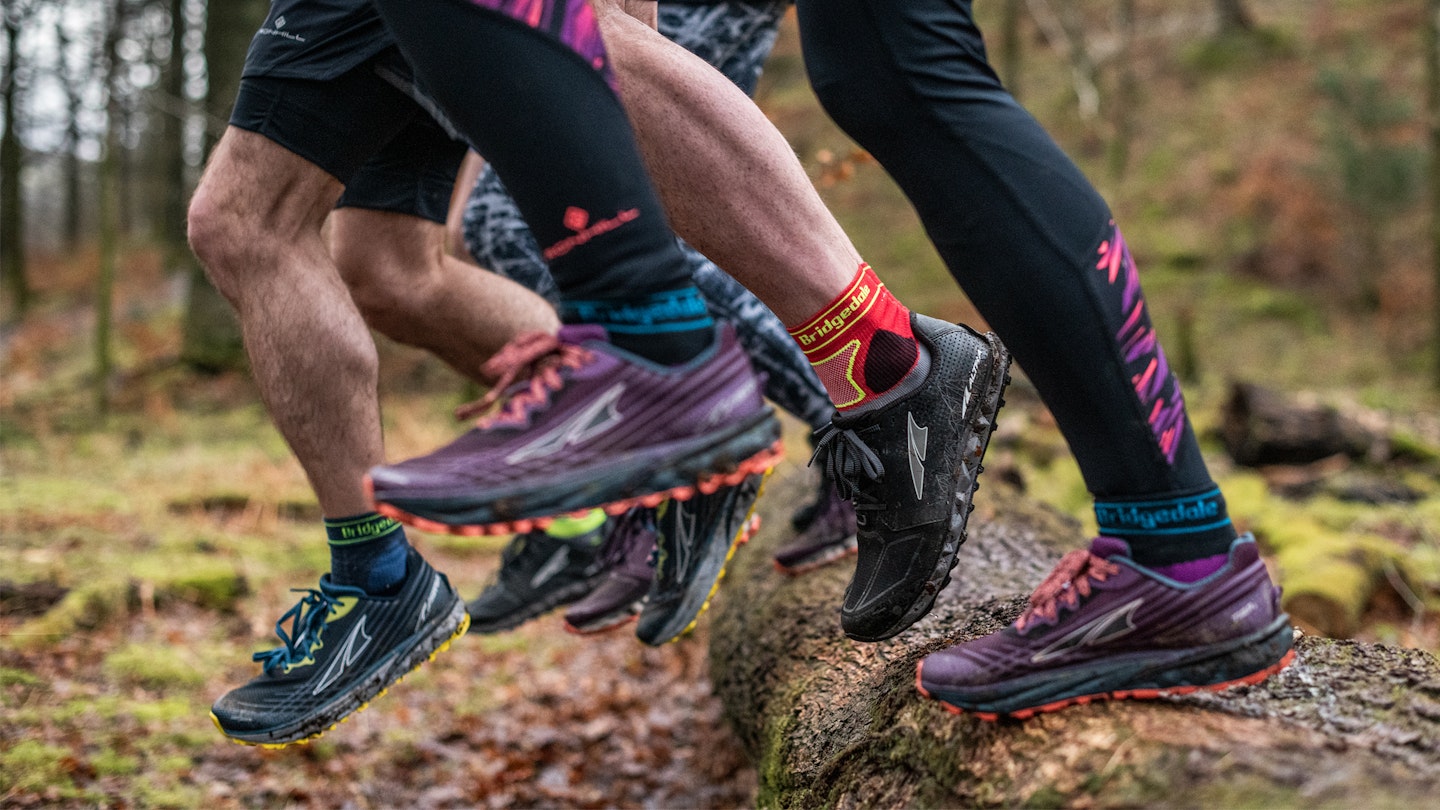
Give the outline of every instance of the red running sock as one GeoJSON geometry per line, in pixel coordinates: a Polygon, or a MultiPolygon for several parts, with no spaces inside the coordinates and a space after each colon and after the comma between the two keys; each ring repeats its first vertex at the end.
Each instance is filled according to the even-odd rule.
{"type": "Polygon", "coordinates": [[[788,329],[816,371],[836,407],[842,411],[855,408],[896,387],[915,366],[919,358],[919,348],[911,327],[909,310],[895,298],[867,264],[862,263],[847,289],[818,313],[801,325],[788,329]]]}

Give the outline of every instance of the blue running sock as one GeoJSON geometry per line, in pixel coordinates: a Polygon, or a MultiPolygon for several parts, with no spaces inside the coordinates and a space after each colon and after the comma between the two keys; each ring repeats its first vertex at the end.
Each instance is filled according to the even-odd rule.
{"type": "Polygon", "coordinates": [[[331,553],[331,580],[338,584],[358,587],[373,596],[385,596],[397,591],[405,578],[409,544],[402,525],[377,513],[370,512],[344,518],[324,520],[331,553]]]}
{"type": "Polygon", "coordinates": [[[600,325],[606,330],[613,345],[661,364],[675,365],[692,359],[711,345],[714,337],[714,321],[698,289],[688,286],[655,293],[636,299],[581,300],[562,299],[561,314],[565,323],[586,323],[600,325]]]}

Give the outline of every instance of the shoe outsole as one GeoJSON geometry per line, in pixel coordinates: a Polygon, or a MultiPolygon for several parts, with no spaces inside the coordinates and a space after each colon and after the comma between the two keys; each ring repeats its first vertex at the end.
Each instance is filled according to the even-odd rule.
{"type": "Polygon", "coordinates": [[[777,571],[788,577],[796,577],[818,569],[847,557],[858,555],[858,540],[854,534],[845,540],[827,547],[818,552],[800,560],[793,564],[788,565],[775,558],[773,562],[777,571]]]}
{"type": "Polygon", "coordinates": [[[567,619],[562,622],[565,631],[574,635],[587,636],[600,634],[615,630],[638,620],[642,604],[638,601],[636,603],[623,610],[581,625],[573,624],[567,619]]]}
{"type": "Polygon", "coordinates": [[[655,508],[668,499],[686,501],[700,494],[711,494],[722,487],[737,485],[753,474],[771,472],[783,459],[783,441],[777,440],[766,448],[739,462],[734,470],[701,474],[695,483],[673,487],[652,493],[591,505],[574,510],[541,517],[473,524],[447,524],[405,511],[391,504],[375,501],[373,481],[367,474],[364,480],[366,494],[378,512],[414,528],[433,533],[466,536],[506,535],[546,528],[558,518],[568,516],[582,516],[595,508],[602,508],[608,515],[617,516],[635,507],[655,508]]]}
{"type": "Polygon", "coordinates": [[[991,373],[985,394],[984,406],[977,410],[976,419],[970,425],[975,448],[972,452],[973,468],[968,460],[963,467],[969,484],[957,487],[954,496],[957,500],[956,511],[962,518],[956,539],[943,549],[923,591],[927,596],[914,604],[899,619],[875,635],[845,630],[847,637],[858,641],[875,642],[893,638],[930,612],[938,595],[951,581],[951,571],[957,566],[960,548],[968,538],[968,516],[974,509],[974,497],[979,488],[979,477],[984,470],[982,461],[993,433],[999,414],[1005,403],[1003,393],[1011,381],[1009,352],[993,332],[982,335],[991,352],[991,373]]]}
{"type": "Polygon", "coordinates": [[[457,606],[460,617],[458,625],[441,643],[404,668],[400,675],[380,688],[372,695],[362,698],[358,706],[345,710],[338,718],[318,717],[303,725],[308,726],[319,724],[320,728],[293,739],[268,741],[246,739],[226,731],[217,715],[212,711],[209,716],[217,729],[228,739],[237,744],[275,750],[286,748],[292,745],[307,744],[339,726],[383,696],[393,687],[401,682],[410,674],[448,649],[455,640],[466,634],[470,624],[470,616],[465,612],[463,602],[458,602],[457,606]]]}
{"type": "Polygon", "coordinates": [[[704,600],[689,622],[677,632],[666,632],[658,634],[654,640],[643,638],[639,639],[648,645],[657,647],[667,643],[674,643],[692,632],[710,605],[726,575],[730,563],[739,547],[745,545],[759,531],[761,520],[755,511],[769,478],[770,471],[766,470],[755,496],[737,533],[731,542],[724,558],[704,600]]]}
{"type": "Polygon", "coordinates": [[[958,715],[970,715],[989,722],[996,722],[1004,718],[1023,720],[1041,713],[1054,712],[1075,705],[1083,705],[1102,700],[1143,700],[1190,694],[1202,691],[1221,691],[1236,686],[1257,684],[1288,667],[1294,661],[1296,654],[1292,648],[1278,662],[1251,674],[1237,678],[1211,684],[1195,685],[1182,685],[1160,688],[1123,689],[1073,696],[1045,704],[1004,712],[988,712],[964,708],[934,696],[922,683],[923,660],[916,664],[916,687],[923,697],[937,701],[948,712],[958,715]]]}

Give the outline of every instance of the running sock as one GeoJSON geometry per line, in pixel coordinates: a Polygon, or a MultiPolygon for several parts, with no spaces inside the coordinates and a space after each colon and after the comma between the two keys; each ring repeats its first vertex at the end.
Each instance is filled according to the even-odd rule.
{"type": "MultiPolygon", "coordinates": [[[[1202,491],[1158,498],[1096,500],[1094,507],[1100,535],[1119,538],[1129,544],[1135,562],[1166,574],[1163,568],[1228,554],[1231,545],[1238,535],[1228,515],[1225,500],[1217,486],[1202,491]]],[[[1180,568],[1182,576],[1193,576],[1193,570],[1180,568]]],[[[1212,569],[1194,578],[1204,578],[1212,569]]]]}
{"type": "Polygon", "coordinates": [[[662,364],[671,365],[682,363],[695,357],[714,342],[714,321],[699,291],[693,285],[655,293],[635,299],[564,300],[559,308],[565,323],[588,323],[602,326],[615,346],[662,364]]]}
{"type": "Polygon", "coordinates": [[[909,310],[895,298],[867,264],[862,262],[853,280],[841,294],[807,321],[788,330],[816,371],[836,407],[843,412],[855,412],[879,406],[907,393],[922,382],[928,369],[928,355],[912,333],[909,310]]]}
{"type": "MultiPolygon", "coordinates": [[[[579,517],[563,516],[555,519],[544,531],[548,536],[574,544],[574,540],[594,531],[604,524],[607,518],[605,512],[600,509],[593,509],[579,517]]],[[[604,542],[603,534],[595,537],[592,544],[597,546],[604,542]]]]}
{"type": "Polygon", "coordinates": [[[398,522],[373,512],[342,518],[324,520],[331,553],[331,580],[338,584],[358,587],[374,597],[396,593],[405,578],[409,544],[402,526],[398,522]]]}

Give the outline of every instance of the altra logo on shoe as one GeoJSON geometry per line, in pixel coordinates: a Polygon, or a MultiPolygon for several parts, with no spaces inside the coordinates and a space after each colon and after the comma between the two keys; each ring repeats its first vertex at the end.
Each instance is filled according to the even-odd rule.
{"type": "Polygon", "coordinates": [[[561,545],[534,574],[530,581],[530,586],[537,589],[544,583],[563,570],[568,562],[569,552],[569,546],[561,545]]]}
{"type": "Polygon", "coordinates": [[[1145,599],[1140,598],[1125,604],[1084,625],[1032,656],[1032,662],[1037,664],[1066,654],[1077,648],[1104,644],[1129,634],[1135,630],[1132,616],[1145,599]]]}
{"type": "Polygon", "coordinates": [[[911,412],[907,412],[907,440],[910,472],[917,500],[921,500],[923,496],[925,467],[924,462],[926,458],[928,435],[928,427],[920,427],[915,421],[911,412]]]}
{"type": "Polygon", "coordinates": [[[507,463],[514,464],[552,454],[569,446],[582,443],[608,430],[620,422],[622,418],[615,405],[627,387],[622,382],[607,390],[583,409],[537,439],[510,453],[505,459],[507,463]]]}
{"type": "Polygon", "coordinates": [[[613,217],[590,222],[590,213],[581,208],[571,206],[566,209],[562,217],[562,224],[576,233],[559,241],[544,249],[543,254],[545,259],[552,261],[566,254],[597,237],[614,230],[627,223],[639,218],[640,212],[635,208],[618,211],[613,217]]]}
{"type": "Polygon", "coordinates": [[[365,632],[366,615],[362,615],[341,646],[313,689],[312,694],[317,695],[341,677],[347,668],[357,660],[372,640],[372,636],[365,632]],[[361,639],[359,643],[357,648],[357,641],[361,639]]]}

